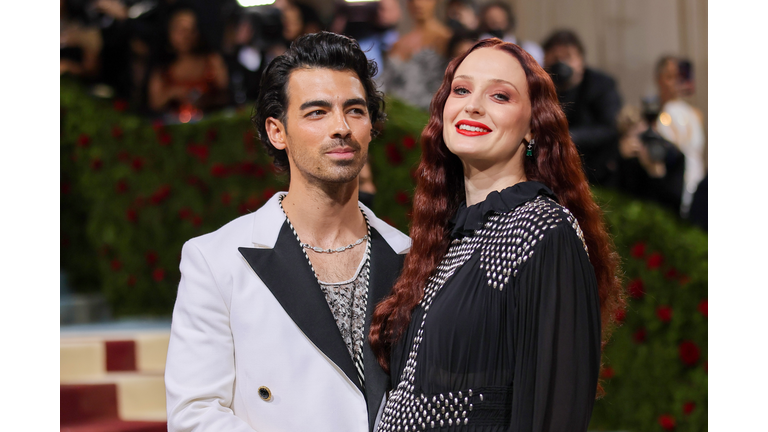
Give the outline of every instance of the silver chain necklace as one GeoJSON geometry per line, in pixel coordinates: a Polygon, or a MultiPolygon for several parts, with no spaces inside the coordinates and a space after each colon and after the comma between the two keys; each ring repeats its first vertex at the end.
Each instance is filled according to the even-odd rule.
{"type": "MultiPolygon", "coordinates": [[[[300,238],[297,233],[282,205],[282,201],[286,195],[281,195],[278,201],[279,205],[285,216],[290,228],[300,245],[313,273],[317,276],[311,261],[305,249],[310,249],[322,253],[335,253],[344,251],[352,248],[366,240],[370,240],[371,237],[370,224],[366,214],[360,209],[366,224],[367,234],[356,242],[346,246],[334,249],[323,249],[316,247],[311,247],[309,244],[301,242],[300,238]]],[[[370,260],[370,241],[366,242],[366,250],[365,254],[366,260],[370,260]]],[[[367,291],[367,285],[366,287],[366,293],[367,291]]]]}

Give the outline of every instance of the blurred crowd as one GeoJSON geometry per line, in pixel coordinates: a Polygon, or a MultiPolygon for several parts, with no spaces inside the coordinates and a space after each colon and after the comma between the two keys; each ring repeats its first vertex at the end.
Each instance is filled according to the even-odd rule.
{"type": "Polygon", "coordinates": [[[585,64],[585,50],[577,34],[569,30],[557,30],[540,43],[516,38],[516,16],[507,1],[440,0],[382,0],[366,2],[336,1],[332,17],[325,19],[317,10],[298,0],[276,0],[270,5],[244,6],[237,0],[60,0],[60,75],[72,75],[85,82],[96,96],[125,100],[133,110],[168,123],[197,121],[210,111],[250,106],[258,93],[261,73],[273,58],[285,51],[293,40],[304,34],[327,30],[354,37],[379,68],[376,79],[383,91],[426,110],[441,82],[447,63],[483,38],[496,37],[520,45],[551,74],[590,183],[610,187],[657,202],[706,229],[707,188],[705,135],[701,113],[685,99],[695,90],[691,62],[671,56],[660,57],[653,71],[657,93],[639,103],[626,103],[619,93],[615,78],[585,64]],[[410,19],[410,30],[402,34],[397,30],[406,13],[410,19]],[[444,19],[438,17],[438,6],[444,7],[444,19]]]}

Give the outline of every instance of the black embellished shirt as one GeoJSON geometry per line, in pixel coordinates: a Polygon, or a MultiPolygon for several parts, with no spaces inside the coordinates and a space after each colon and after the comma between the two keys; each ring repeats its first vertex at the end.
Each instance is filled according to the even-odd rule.
{"type": "Polygon", "coordinates": [[[468,207],[462,205],[453,219],[452,242],[446,255],[426,285],[424,297],[414,311],[409,329],[393,349],[391,360],[392,392],[382,415],[379,430],[530,431],[586,431],[594,402],[600,361],[600,312],[596,278],[580,228],[574,216],[557,202],[551,190],[538,182],[524,182],[491,194],[482,202],[468,207]]]}

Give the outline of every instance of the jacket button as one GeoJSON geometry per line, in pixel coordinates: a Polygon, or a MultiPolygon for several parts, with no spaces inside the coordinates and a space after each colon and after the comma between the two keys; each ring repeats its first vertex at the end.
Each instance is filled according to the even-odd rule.
{"type": "Polygon", "coordinates": [[[262,386],[258,388],[258,393],[261,399],[267,402],[268,402],[272,400],[272,394],[269,388],[265,386],[262,386]]]}

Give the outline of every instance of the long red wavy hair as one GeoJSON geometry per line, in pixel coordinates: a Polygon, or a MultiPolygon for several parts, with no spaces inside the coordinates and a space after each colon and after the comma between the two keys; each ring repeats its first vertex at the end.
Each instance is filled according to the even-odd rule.
{"type": "MultiPolygon", "coordinates": [[[[417,171],[417,185],[414,197],[411,229],[412,249],[405,259],[404,268],[390,295],[378,304],[373,315],[369,339],[374,352],[383,368],[389,372],[389,358],[391,347],[403,334],[410,322],[412,312],[422,298],[426,282],[446,253],[449,245],[449,221],[465,197],[463,168],[460,159],[449,151],[443,139],[443,110],[450,91],[456,69],[472,51],[482,48],[501,49],[517,59],[525,72],[531,104],[531,132],[535,140],[534,157],[525,157],[524,168],[527,179],[545,184],[556,194],[560,203],[571,211],[581,226],[598,282],[602,327],[602,348],[609,338],[616,312],[624,306],[621,282],[617,274],[619,259],[604,223],[602,212],[595,202],[583,171],[580,157],[570,137],[566,118],[559,104],[554,84],[549,76],[533,58],[519,46],[494,38],[480,41],[448,65],[442,84],[431,102],[429,122],[421,135],[422,155],[417,171]]],[[[602,395],[602,388],[598,384],[598,395],[602,395]]]]}

